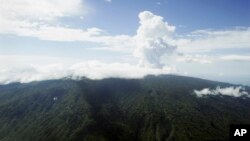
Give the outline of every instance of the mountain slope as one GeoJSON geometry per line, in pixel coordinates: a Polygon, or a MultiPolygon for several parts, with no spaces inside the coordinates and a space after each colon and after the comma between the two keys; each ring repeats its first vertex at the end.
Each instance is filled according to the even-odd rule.
{"type": "MultiPolygon", "coordinates": [[[[15,140],[22,141],[101,141],[175,141],[228,140],[229,124],[244,123],[250,124],[250,98],[238,98],[227,96],[211,96],[199,98],[193,93],[193,89],[214,88],[218,86],[224,87],[232,85],[230,84],[217,82],[187,77],[168,75],[162,75],[160,76],[148,76],[143,79],[117,79],[113,78],[100,80],[96,80],[83,79],[78,81],[74,80],[56,80],[19,84],[19,83],[0,86],[0,141],[11,141],[15,140]]],[[[245,88],[249,93],[249,87],[245,88]]]]}

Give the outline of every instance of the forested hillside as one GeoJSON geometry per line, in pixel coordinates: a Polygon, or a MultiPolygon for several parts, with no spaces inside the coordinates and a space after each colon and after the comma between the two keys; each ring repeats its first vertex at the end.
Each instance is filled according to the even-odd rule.
{"type": "MultiPolygon", "coordinates": [[[[211,95],[204,97],[198,97],[193,93],[194,89],[210,88],[232,86],[230,84],[211,81],[188,77],[169,75],[163,75],[159,76],[148,76],[143,79],[124,79],[112,78],[100,80],[92,80],[84,78],[80,80],[74,80],[66,79],[35,82],[24,84],[16,83],[5,85],[0,85],[0,141],[191,141],[214,140],[228,140],[229,130],[229,124],[246,123],[250,124],[250,98],[237,97],[217,95],[211,95]]],[[[246,91],[249,91],[249,87],[246,87],[246,91]]]]}

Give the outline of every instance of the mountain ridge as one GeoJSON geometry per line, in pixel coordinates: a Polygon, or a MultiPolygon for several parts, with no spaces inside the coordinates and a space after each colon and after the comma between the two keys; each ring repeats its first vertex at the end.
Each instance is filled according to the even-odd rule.
{"type": "MultiPolygon", "coordinates": [[[[244,99],[240,97],[210,95],[202,98],[197,97],[192,91],[195,89],[235,86],[231,84],[189,77],[170,75],[151,76],[140,79],[133,79],[111,78],[96,80],[85,79],[77,80],[66,79],[58,80],[52,80],[22,84],[18,83],[5,85],[0,85],[0,126],[0,140],[4,140],[8,141],[15,140],[24,141],[35,140],[45,140],[93,141],[110,141],[114,140],[121,141],[156,141],[221,140],[228,140],[229,125],[243,123],[250,124],[250,109],[250,98],[244,99]]],[[[250,92],[247,86],[246,91],[250,92]]]]}

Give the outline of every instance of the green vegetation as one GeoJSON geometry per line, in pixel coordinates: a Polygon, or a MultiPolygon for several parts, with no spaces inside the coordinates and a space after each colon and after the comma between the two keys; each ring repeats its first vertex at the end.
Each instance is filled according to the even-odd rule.
{"type": "MultiPolygon", "coordinates": [[[[113,78],[95,81],[94,80],[84,79],[78,81],[74,80],[56,80],[19,84],[19,83],[0,86],[0,141],[191,141],[214,140],[228,140],[229,124],[243,123],[250,124],[250,98],[238,98],[226,96],[208,96],[204,98],[197,98],[193,93],[193,89],[214,88],[218,85],[223,86],[229,86],[230,84],[223,83],[187,77],[168,75],[162,75],[160,76],[148,76],[143,79],[117,79],[113,78]]],[[[249,93],[249,87],[245,88],[249,93]]]]}

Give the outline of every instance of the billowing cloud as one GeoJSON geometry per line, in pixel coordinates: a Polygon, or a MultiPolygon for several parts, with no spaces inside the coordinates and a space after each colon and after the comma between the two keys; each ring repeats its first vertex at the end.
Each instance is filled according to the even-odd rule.
{"type": "Polygon", "coordinates": [[[141,61],[141,65],[144,66],[156,67],[158,68],[163,67],[164,64],[161,63],[161,57],[166,54],[172,54],[172,53],[176,48],[177,47],[173,44],[173,40],[171,36],[172,34],[175,30],[175,26],[171,26],[166,22],[164,22],[163,17],[155,15],[152,13],[148,11],[144,11],[139,14],[140,24],[135,37],[136,41],[136,49],[134,52],[135,56],[139,58],[141,61]]]}
{"type": "Polygon", "coordinates": [[[205,88],[201,90],[194,90],[194,93],[199,97],[201,97],[207,95],[224,95],[236,97],[246,96],[250,97],[249,93],[246,90],[245,92],[245,88],[241,86],[233,87],[234,86],[222,88],[218,86],[216,89],[213,89],[205,88]]]}

